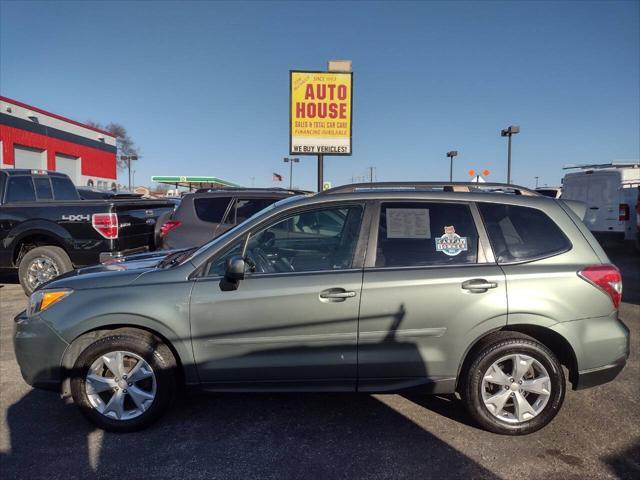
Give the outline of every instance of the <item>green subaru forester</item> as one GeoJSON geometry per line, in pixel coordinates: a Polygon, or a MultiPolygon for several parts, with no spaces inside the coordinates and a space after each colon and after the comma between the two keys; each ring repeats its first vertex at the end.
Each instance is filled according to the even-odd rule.
{"type": "Polygon", "coordinates": [[[31,295],[27,310],[16,317],[15,351],[24,378],[32,386],[63,390],[99,428],[116,431],[139,430],[158,418],[185,386],[211,391],[416,392],[459,395],[477,423],[490,431],[506,434],[529,434],[550,422],[562,406],[566,387],[565,368],[574,390],[611,381],[624,366],[629,353],[628,329],[617,318],[622,289],[621,276],[581,220],[585,206],[544,197],[523,188],[497,184],[384,183],[342,186],[316,195],[289,197],[271,206],[198,249],[138,255],[73,272],[44,285],[31,295]]]}

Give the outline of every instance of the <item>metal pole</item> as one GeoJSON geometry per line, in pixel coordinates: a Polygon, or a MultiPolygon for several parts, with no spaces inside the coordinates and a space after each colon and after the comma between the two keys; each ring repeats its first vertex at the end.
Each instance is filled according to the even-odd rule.
{"type": "Polygon", "coordinates": [[[538,181],[539,177],[537,176],[535,176],[535,188],[538,188],[538,181]]]}
{"type": "Polygon", "coordinates": [[[292,175],[293,163],[293,159],[289,159],[290,167],[290,181],[289,190],[292,190],[292,175]]]}
{"type": "Polygon", "coordinates": [[[317,175],[317,188],[318,192],[322,192],[323,184],[323,163],[324,155],[320,154],[318,154],[317,175]]]}
{"type": "Polygon", "coordinates": [[[452,182],[452,172],[453,156],[450,156],[450,182],[452,182]]]}
{"type": "Polygon", "coordinates": [[[128,163],[128,190],[131,191],[131,157],[129,156],[127,157],[128,163]]]}
{"type": "Polygon", "coordinates": [[[511,141],[512,135],[510,132],[508,135],[508,163],[507,180],[507,184],[511,184],[511,141]]]}

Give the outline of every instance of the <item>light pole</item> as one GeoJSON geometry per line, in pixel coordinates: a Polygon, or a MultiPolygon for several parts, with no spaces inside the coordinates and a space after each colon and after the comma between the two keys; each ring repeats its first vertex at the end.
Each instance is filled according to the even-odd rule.
{"type": "Polygon", "coordinates": [[[453,166],[453,158],[458,155],[458,151],[450,151],[446,153],[446,155],[449,159],[450,157],[450,182],[452,182],[453,166]]]}
{"type": "Polygon", "coordinates": [[[131,161],[134,160],[134,161],[138,160],[138,156],[136,155],[130,155],[128,156],[122,155],[121,154],[120,159],[127,162],[128,170],[128,189],[130,192],[132,187],[131,168],[131,161]]]}
{"type": "Polygon", "coordinates": [[[535,177],[535,186],[536,190],[538,188],[538,184],[539,176],[535,176],[534,179],[535,177]]]}
{"type": "Polygon", "coordinates": [[[290,165],[290,177],[289,175],[290,180],[290,184],[289,188],[291,191],[292,187],[292,175],[293,163],[299,163],[299,158],[290,158],[286,157],[283,159],[284,163],[289,163],[290,165]]]}
{"type": "Polygon", "coordinates": [[[516,125],[513,125],[501,130],[501,137],[508,137],[508,158],[507,179],[507,184],[511,184],[511,139],[512,135],[519,133],[520,127],[516,125]]]}

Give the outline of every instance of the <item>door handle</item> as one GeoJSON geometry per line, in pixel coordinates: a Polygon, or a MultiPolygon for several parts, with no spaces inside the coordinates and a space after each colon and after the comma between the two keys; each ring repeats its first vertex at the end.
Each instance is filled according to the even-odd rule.
{"type": "Polygon", "coordinates": [[[356,296],[356,291],[346,291],[345,289],[337,288],[333,288],[322,291],[319,296],[321,300],[332,302],[343,301],[348,298],[352,298],[356,296]]]}
{"type": "Polygon", "coordinates": [[[498,286],[496,282],[490,282],[484,279],[472,279],[464,282],[461,284],[462,289],[469,290],[476,293],[481,293],[485,292],[489,289],[496,288],[498,286]]]}

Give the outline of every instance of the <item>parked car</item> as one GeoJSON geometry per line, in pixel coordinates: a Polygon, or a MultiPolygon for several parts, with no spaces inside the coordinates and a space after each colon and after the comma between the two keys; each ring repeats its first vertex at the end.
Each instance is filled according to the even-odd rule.
{"type": "Polygon", "coordinates": [[[539,187],[535,189],[535,192],[541,195],[553,198],[559,198],[561,197],[562,191],[561,187],[539,187]]]}
{"type": "Polygon", "coordinates": [[[578,167],[579,171],[568,173],[563,177],[563,198],[585,202],[588,208],[585,222],[588,227],[601,242],[612,241],[618,243],[627,242],[632,245],[635,240],[635,231],[637,222],[634,207],[637,197],[637,190],[640,185],[640,164],[636,163],[618,164],[588,165],[567,168],[574,169],[578,167]]]}
{"type": "Polygon", "coordinates": [[[609,382],[622,370],[629,353],[629,331],[617,317],[622,291],[621,275],[581,220],[585,208],[578,203],[551,199],[519,187],[500,185],[501,193],[486,193],[476,185],[382,183],[339,187],[311,196],[296,196],[281,200],[203,246],[163,255],[157,252],[83,270],[52,282],[30,295],[29,308],[16,317],[15,352],[23,377],[31,386],[63,390],[100,429],[129,432],[149,425],[169,406],[182,385],[216,392],[313,391],[384,393],[408,391],[437,394],[459,393],[472,418],[486,430],[509,435],[529,434],[548,424],[560,410],[565,394],[565,365],[574,390],[609,382]]]}
{"type": "Polygon", "coordinates": [[[77,187],[78,193],[81,199],[120,199],[124,198],[128,199],[137,198],[142,198],[143,195],[127,191],[107,190],[101,190],[97,188],[93,187],[77,187]]]}
{"type": "Polygon", "coordinates": [[[20,282],[25,292],[29,295],[39,285],[75,268],[94,264],[111,257],[117,257],[154,248],[153,234],[156,218],[166,211],[173,209],[173,205],[165,201],[131,199],[123,200],[82,200],[69,177],[61,173],[39,170],[8,169],[0,171],[0,267],[17,269],[20,282]]]}
{"type": "Polygon", "coordinates": [[[200,246],[245,220],[269,205],[283,198],[307,192],[277,188],[218,188],[216,189],[199,189],[194,193],[184,195],[180,204],[175,211],[167,213],[160,218],[156,230],[156,243],[160,249],[176,249],[200,246]]]}

